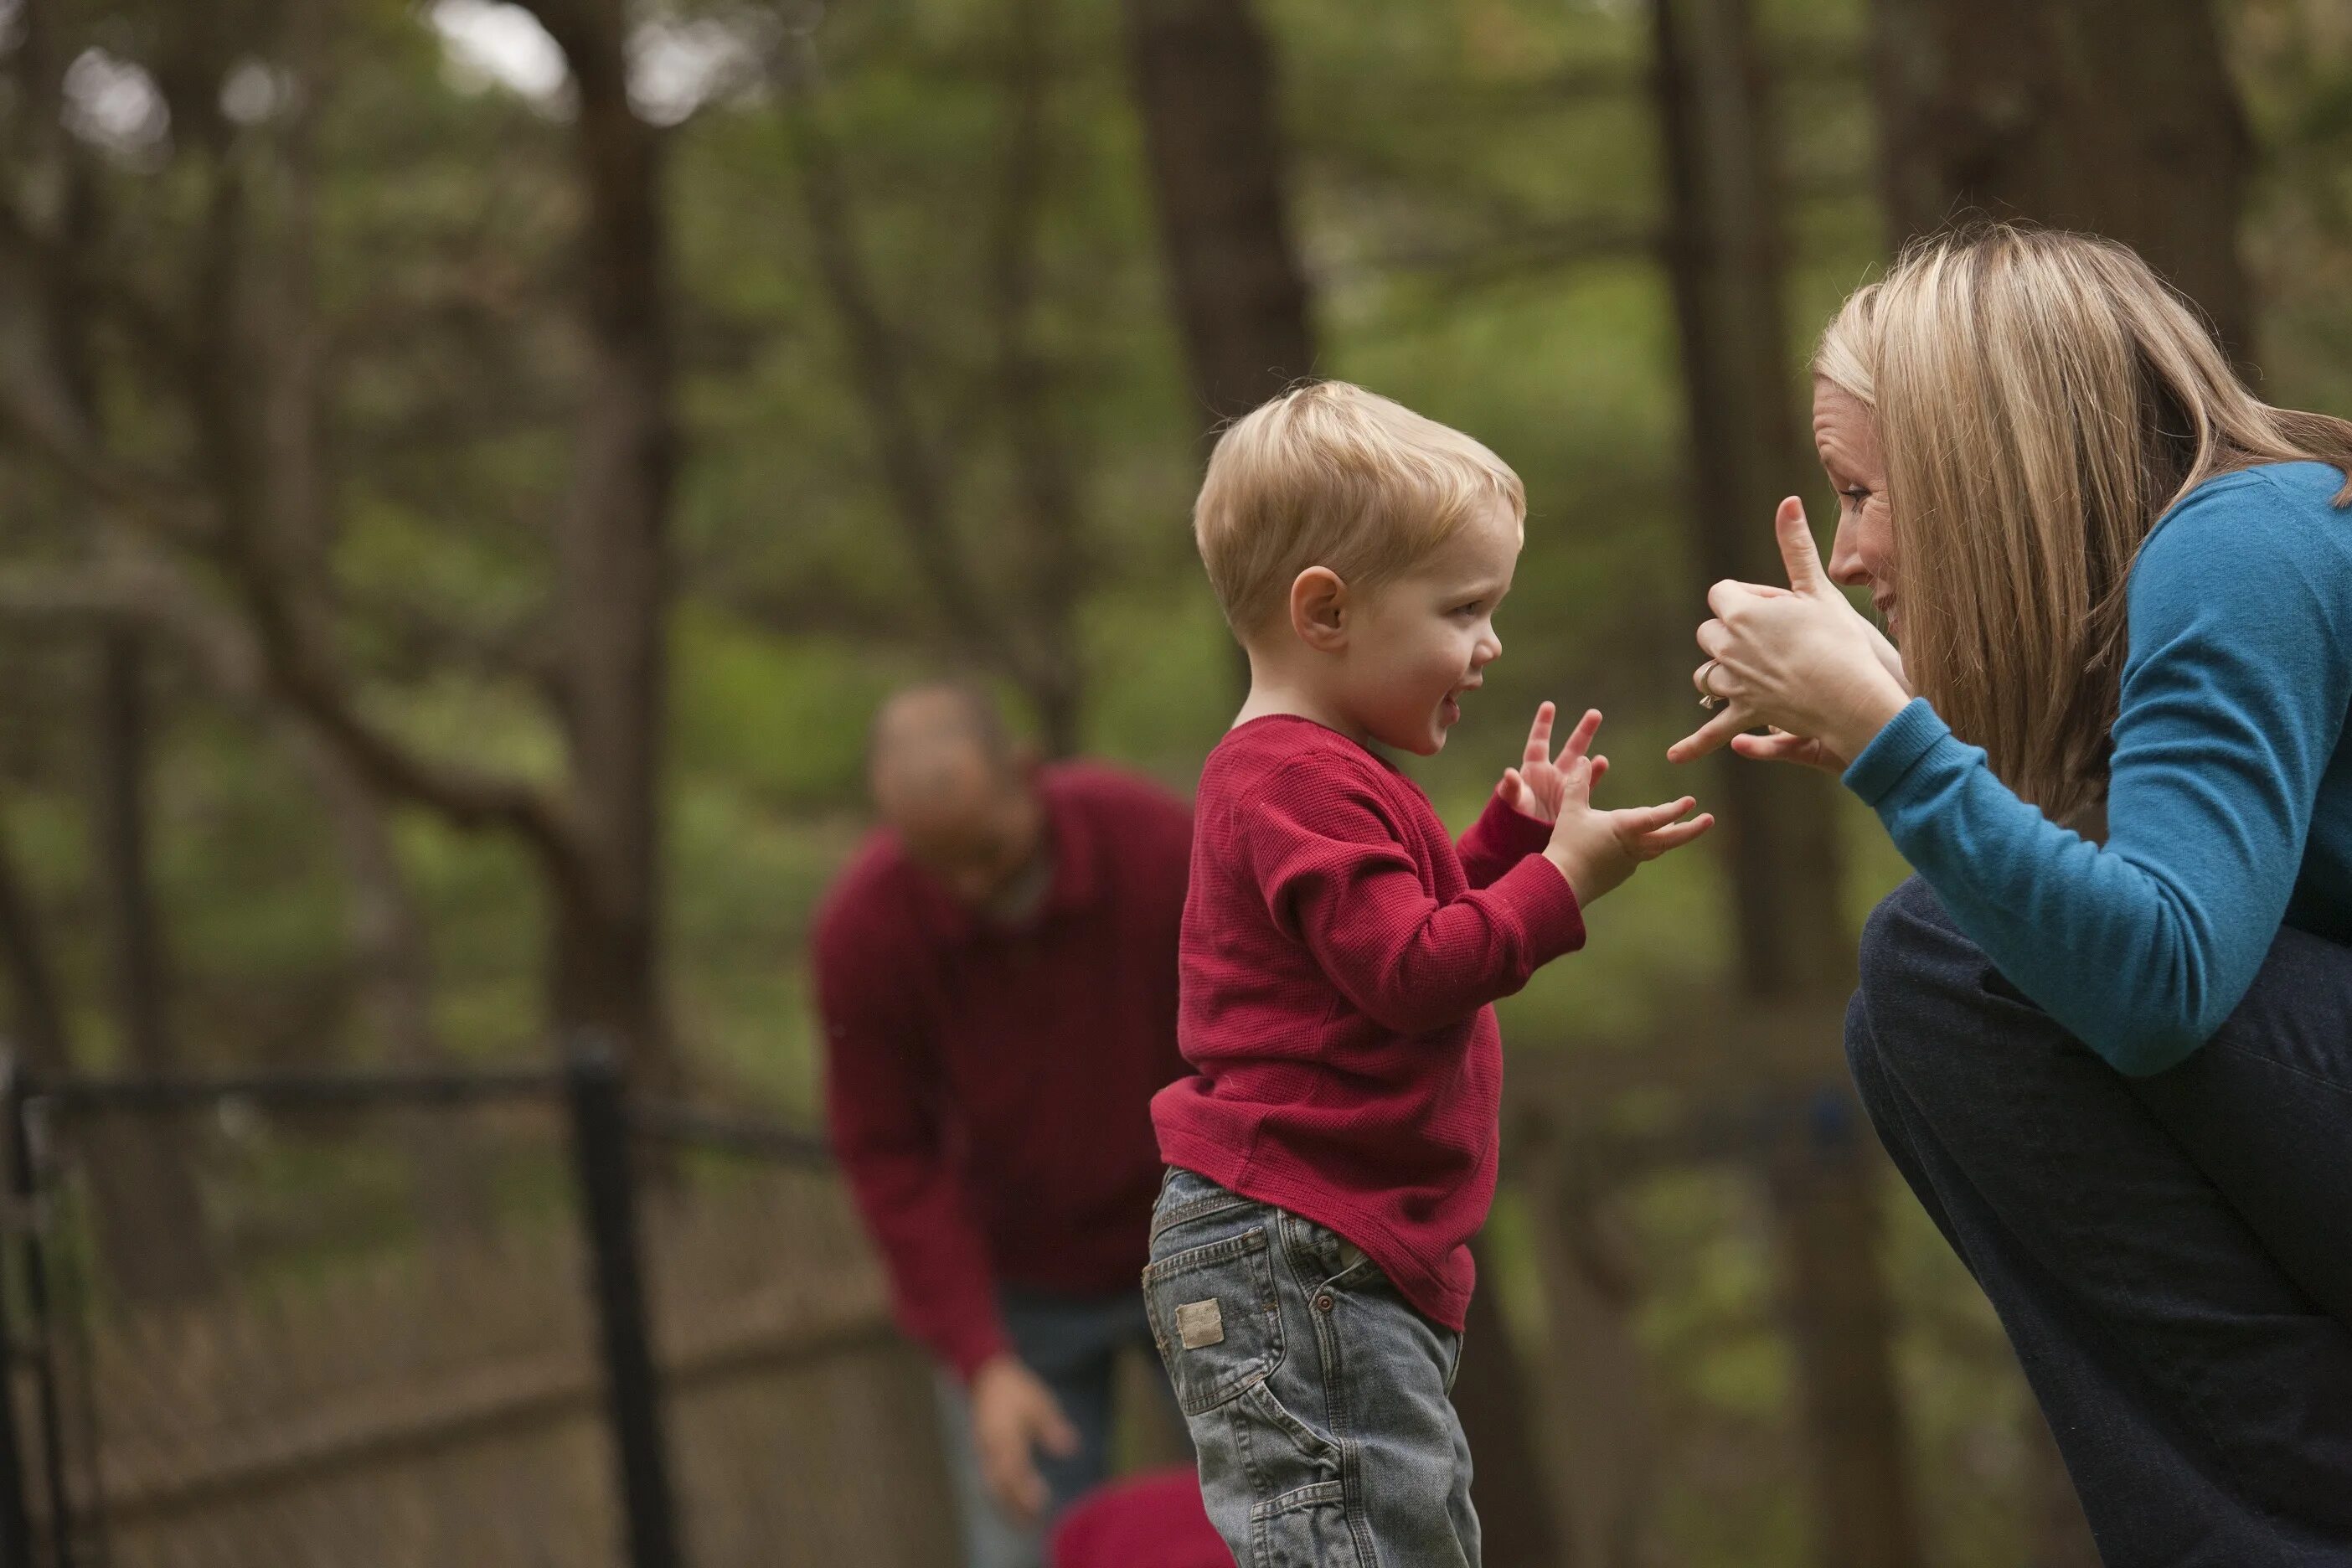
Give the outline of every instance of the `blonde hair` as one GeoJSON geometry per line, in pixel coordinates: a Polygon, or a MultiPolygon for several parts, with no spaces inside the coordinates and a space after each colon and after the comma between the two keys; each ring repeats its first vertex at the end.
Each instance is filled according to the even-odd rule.
{"type": "MultiPolygon", "coordinates": [[[[1983,747],[2000,779],[2060,821],[2104,797],[2126,639],[2125,593],[2132,563],[2157,521],[2189,490],[2216,475],[2264,463],[2314,459],[2352,472],[2352,422],[2265,405],[2239,380],[2200,316],[2126,246],[2091,237],[1995,224],[1912,245],[1885,279],[1854,293],[1823,334],[1812,369],[1870,409],[1880,439],[1901,589],[1904,662],[1910,683],[1965,740],[1983,747]]],[[[2349,481],[2335,503],[2352,501],[2349,481]]]]}
{"type": "Polygon", "coordinates": [[[1238,419],[1222,436],[1209,463],[1194,511],[1195,541],[1230,627],[1244,637],[1259,629],[1283,603],[1298,573],[1323,565],[1353,587],[1372,588],[1408,571],[1483,507],[1502,504],[1523,524],[1525,490],[1515,472],[1482,443],[1347,382],[1326,381],[1296,385],[1238,419]]]}

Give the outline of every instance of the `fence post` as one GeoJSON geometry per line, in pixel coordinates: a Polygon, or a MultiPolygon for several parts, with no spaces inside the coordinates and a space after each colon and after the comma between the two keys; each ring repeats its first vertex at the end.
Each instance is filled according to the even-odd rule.
{"type": "Polygon", "coordinates": [[[565,1082],[581,1215],[588,1244],[610,1422],[623,1490],[630,1568],[682,1568],[667,1467],[658,1380],[653,1358],[643,1278],[623,1077],[613,1053],[600,1039],[575,1040],[565,1058],[565,1082]]]}
{"type": "MultiPolygon", "coordinates": [[[[5,1273],[0,1271],[0,1568],[34,1568],[33,1542],[25,1486],[25,1451],[18,1428],[16,1373],[20,1348],[16,1337],[5,1273]]],[[[0,1107],[4,1107],[11,1175],[9,1185],[12,1197],[16,1197],[16,1152],[26,1138],[21,1075],[12,1056],[0,1060],[0,1107]]],[[[30,1224],[30,1215],[20,1213],[10,1217],[13,1224],[30,1224]]]]}

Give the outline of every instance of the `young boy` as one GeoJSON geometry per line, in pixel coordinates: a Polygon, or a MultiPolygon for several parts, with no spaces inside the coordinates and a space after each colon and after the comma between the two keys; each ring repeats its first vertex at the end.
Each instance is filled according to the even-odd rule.
{"type": "Polygon", "coordinates": [[[1368,745],[1435,754],[1501,647],[1492,626],[1523,541],[1524,491],[1515,473],[1478,442],[1352,385],[1325,382],[1287,392],[1234,424],[1216,447],[1195,510],[1200,552],[1253,673],[1248,700],[1203,769],[1181,946],[1180,1047],[1195,1072],[1156,1095],[1152,1113],[1168,1173],[1156,1207],[1144,1287],[1154,1335],[1194,1437],[1208,1513],[1240,1563],[1269,1568],[1475,1568],[1480,1557],[1467,1447],[1449,1398],[1474,1273],[1467,1242],[1484,1222],[1495,1190],[1501,1057],[1492,1003],[1583,942],[1582,910],[1649,858],[1699,837],[1712,818],[1684,819],[1693,802],[1602,813],[1588,798],[1605,761],[1587,755],[1601,716],[1589,712],[1553,757],[1550,703],[1539,709],[1526,754],[1457,847],[1422,792],[1368,745]]]}

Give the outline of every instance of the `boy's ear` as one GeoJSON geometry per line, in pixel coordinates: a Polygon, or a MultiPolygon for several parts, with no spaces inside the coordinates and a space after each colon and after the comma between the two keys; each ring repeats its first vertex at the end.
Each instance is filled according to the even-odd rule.
{"type": "Polygon", "coordinates": [[[1289,598],[1289,617],[1294,632],[1308,647],[1326,652],[1337,651],[1346,646],[1349,592],[1346,583],[1327,567],[1312,566],[1301,572],[1292,584],[1289,598]]]}

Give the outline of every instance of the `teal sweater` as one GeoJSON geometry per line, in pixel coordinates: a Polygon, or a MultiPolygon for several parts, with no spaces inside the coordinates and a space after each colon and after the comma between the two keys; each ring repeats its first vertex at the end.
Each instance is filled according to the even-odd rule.
{"type": "Polygon", "coordinates": [[[2342,744],[2352,695],[2352,517],[2330,505],[2344,476],[2327,465],[2294,462],[2224,475],[2199,486],[2162,520],[2139,553],[2127,585],[2128,649],[2119,694],[2105,847],[2053,824],[1994,777],[1982,750],[1958,741],[1924,700],[1912,701],[1851,764],[1844,782],[1877,812],[1897,847],[2003,976],[2122,1072],[2144,1076],[2180,1063],[2214,1032],[2246,994],[2281,923],[2352,943],[2352,748],[2342,744]]]}

